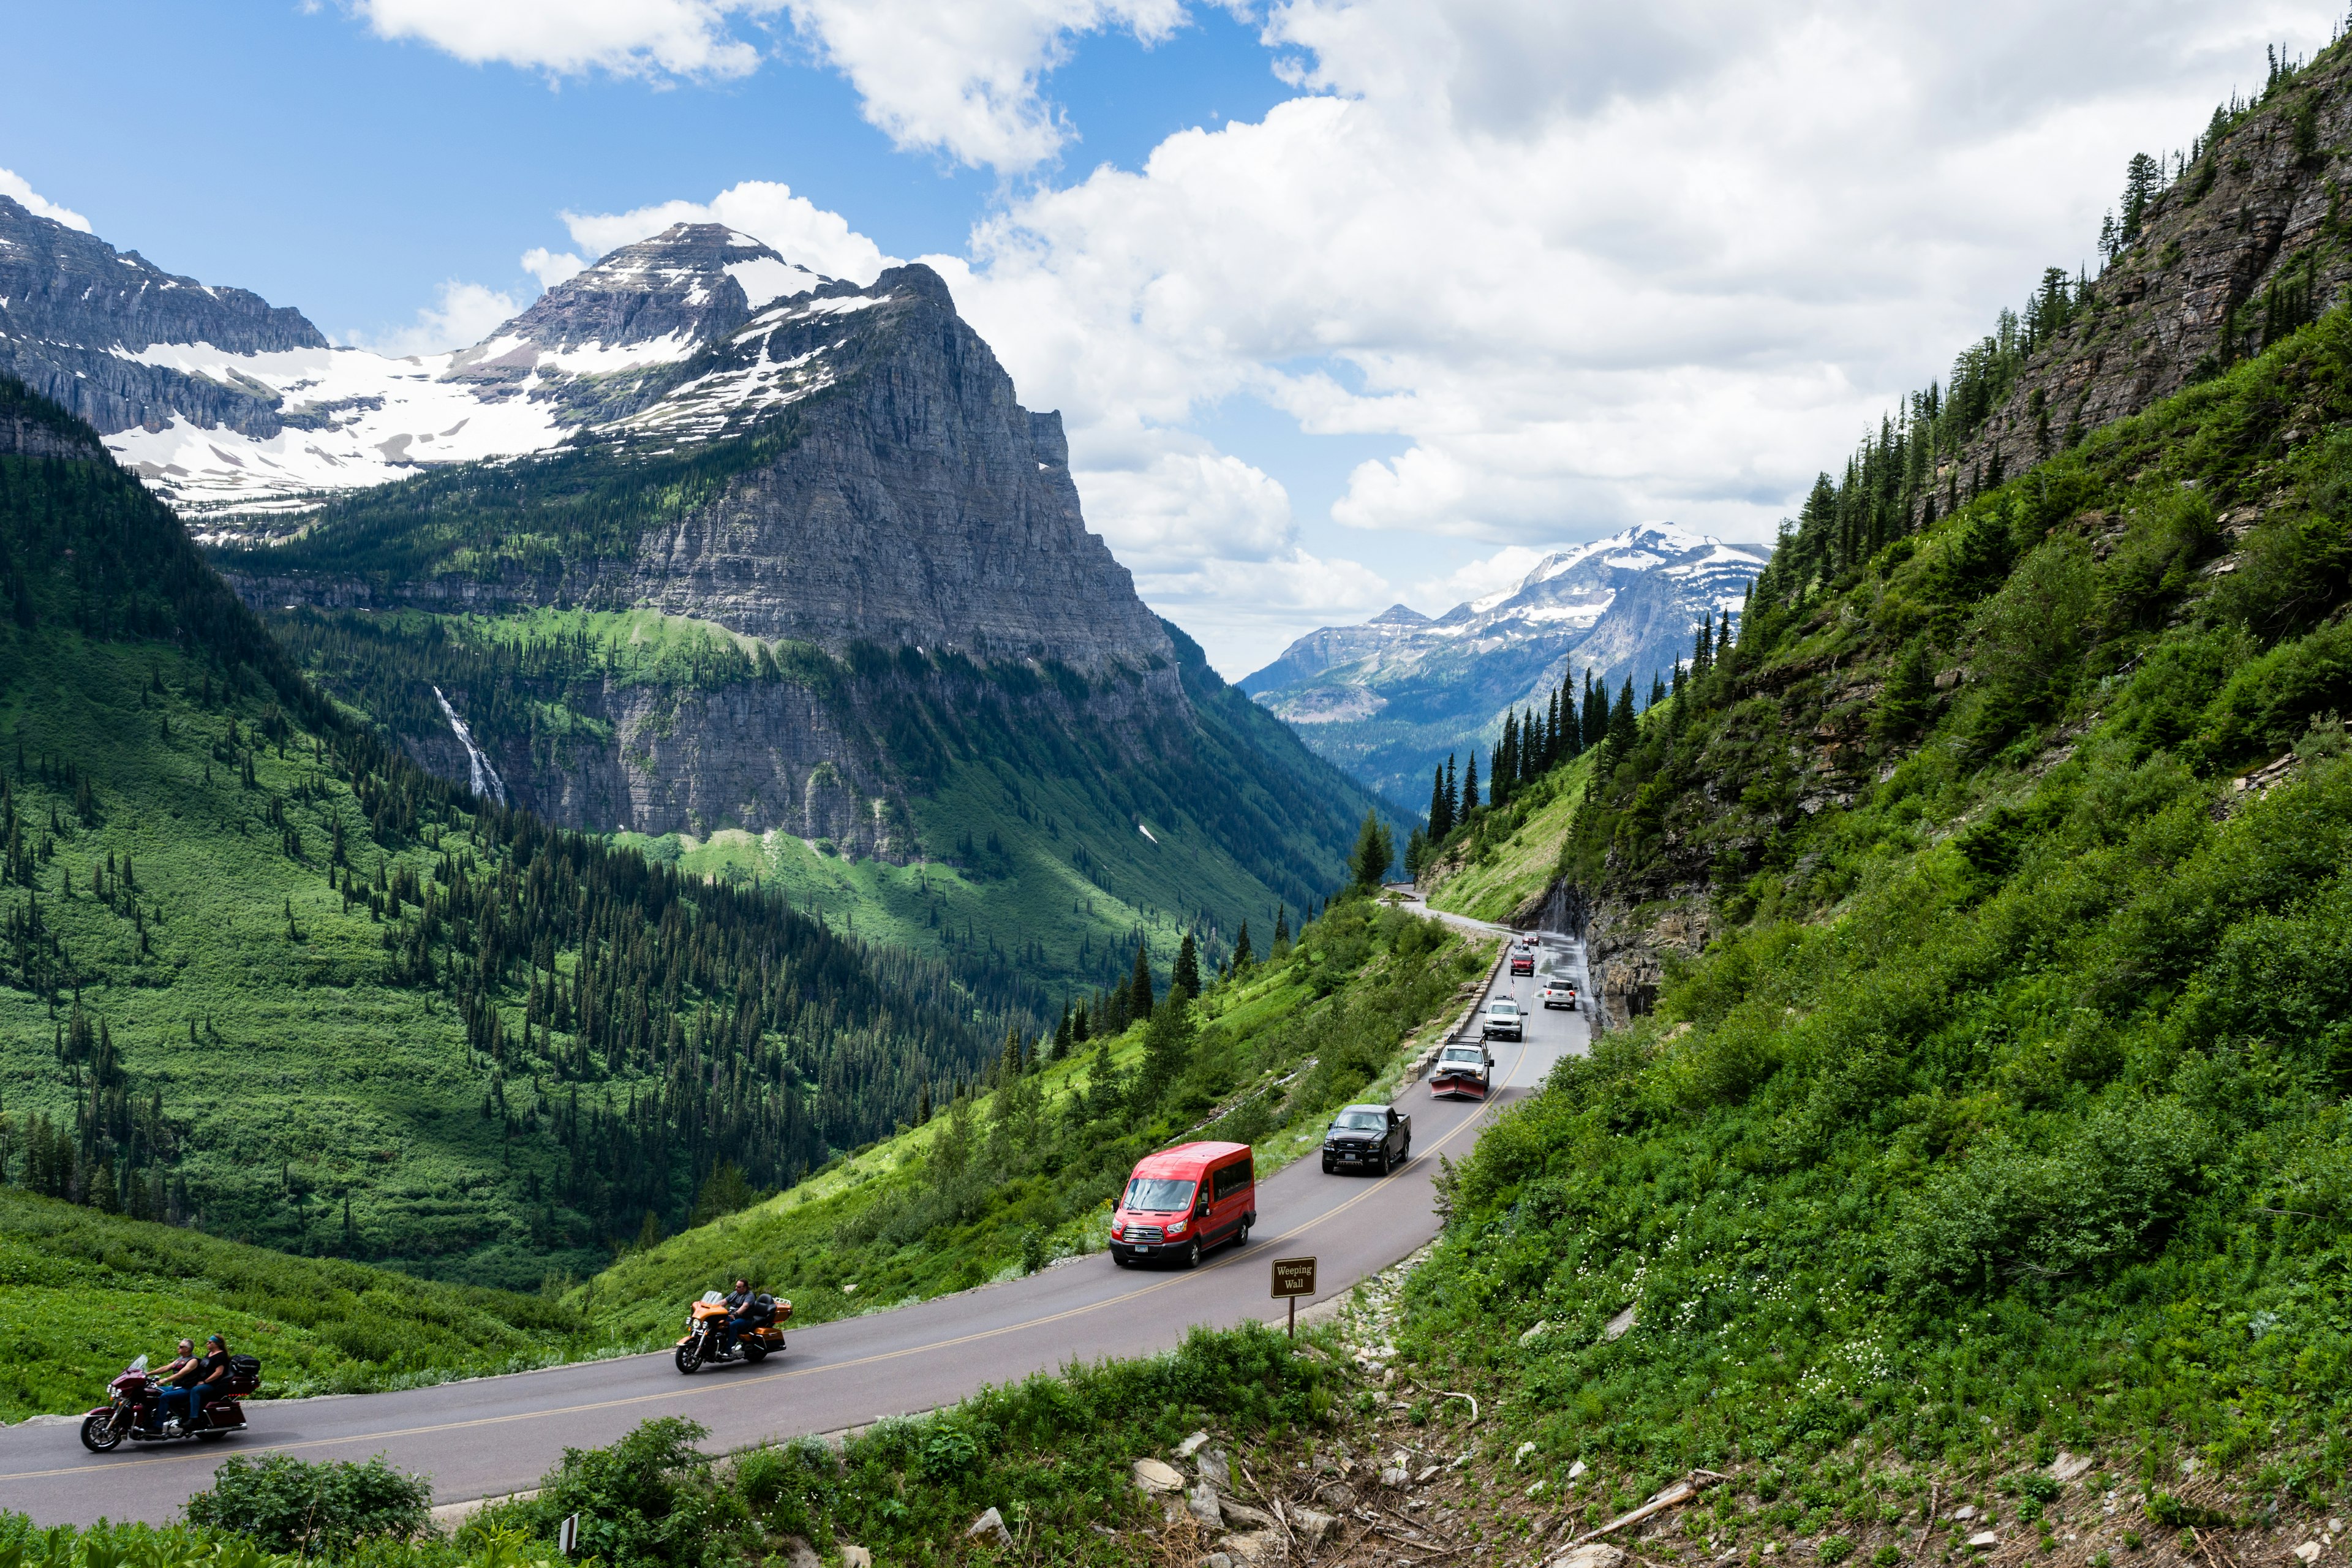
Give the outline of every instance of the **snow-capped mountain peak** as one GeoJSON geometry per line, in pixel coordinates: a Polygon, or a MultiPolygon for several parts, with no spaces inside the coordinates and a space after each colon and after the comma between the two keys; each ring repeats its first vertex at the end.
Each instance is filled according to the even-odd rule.
{"type": "Polygon", "coordinates": [[[1641,689],[1689,654],[1697,626],[1721,613],[1738,616],[1748,584],[1769,557],[1765,546],[1734,543],[1665,523],[1646,523],[1543,557],[1514,585],[1454,606],[1432,621],[1392,610],[1360,626],[1322,628],[1297,640],[1277,660],[1240,682],[1243,689],[1297,727],[1310,746],[1399,801],[1417,800],[1434,762],[1491,741],[1506,710],[1545,700],[1555,685],[1579,689],[1588,670],[1612,687],[1630,678],[1641,689]]]}
{"type": "Polygon", "coordinates": [[[247,293],[179,278],[0,196],[0,366],[93,423],[115,455],[215,539],[267,529],[269,517],[310,510],[322,493],[385,482],[426,465],[541,452],[582,433],[666,442],[705,439],[833,384],[829,362],[856,332],[855,313],[887,301],[890,289],[832,280],[727,226],[683,224],[617,250],[546,293],[478,344],[447,353],[396,358],[332,345],[307,319],[247,293]]]}

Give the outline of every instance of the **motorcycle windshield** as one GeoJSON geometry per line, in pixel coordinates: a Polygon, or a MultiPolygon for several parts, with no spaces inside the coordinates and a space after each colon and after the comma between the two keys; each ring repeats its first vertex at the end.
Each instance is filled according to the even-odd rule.
{"type": "Polygon", "coordinates": [[[139,1356],[126,1368],[126,1372],[136,1373],[143,1373],[147,1371],[150,1359],[143,1353],[139,1356]]]}

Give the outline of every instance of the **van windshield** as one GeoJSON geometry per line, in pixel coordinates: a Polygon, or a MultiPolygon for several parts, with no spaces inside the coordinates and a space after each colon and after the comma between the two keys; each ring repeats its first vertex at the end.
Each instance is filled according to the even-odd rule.
{"type": "Polygon", "coordinates": [[[1131,1211],[1172,1212],[1188,1208],[1192,1202],[1195,1184],[1192,1181],[1175,1178],[1138,1177],[1131,1179],[1122,1205],[1131,1211]]]}

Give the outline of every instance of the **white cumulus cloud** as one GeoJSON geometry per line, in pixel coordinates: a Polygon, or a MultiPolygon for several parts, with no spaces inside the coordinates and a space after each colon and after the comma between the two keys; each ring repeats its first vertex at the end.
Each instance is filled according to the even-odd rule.
{"type": "Polygon", "coordinates": [[[439,286],[435,304],[419,308],[415,322],[377,333],[352,332],[342,334],[346,343],[394,357],[433,353],[478,343],[524,308],[524,301],[478,283],[452,279],[439,286]]]}
{"type": "Polygon", "coordinates": [[[1182,0],[990,0],[943,5],[933,0],[790,0],[793,18],[820,51],[857,89],[866,117],[902,148],[942,151],[965,164],[1018,173],[1050,159],[1067,141],[1070,131],[1043,94],[1042,79],[1066,57],[1073,37],[1108,28],[1127,32],[1148,44],[1164,40],[1184,21],[1182,0]]]}
{"type": "Polygon", "coordinates": [[[33,190],[28,182],[9,169],[0,166],[0,195],[13,198],[36,216],[50,219],[68,227],[86,233],[93,231],[91,222],[80,214],[48,201],[33,190]]]}
{"type": "Polygon", "coordinates": [[[586,269],[590,263],[580,257],[567,252],[553,252],[542,246],[527,250],[520,258],[520,267],[537,279],[543,289],[553,289],[586,269]]]}
{"type": "MultiPolygon", "coordinates": [[[[826,276],[869,283],[886,268],[898,263],[866,237],[853,230],[844,217],[793,195],[787,184],[765,181],[745,181],[720,192],[707,203],[676,199],[617,214],[562,214],[572,239],[593,258],[654,235],[677,223],[720,223],[752,236],[791,260],[826,276]]],[[[532,257],[545,258],[550,266],[572,265],[572,272],[579,270],[575,256],[550,257],[541,249],[525,257],[524,265],[551,288],[549,275],[532,263],[532,257]]]]}
{"type": "Polygon", "coordinates": [[[378,36],[389,40],[425,42],[473,65],[498,63],[567,76],[600,71],[616,75],[660,78],[740,78],[757,69],[761,50],[736,32],[737,16],[772,13],[778,7],[767,0],[353,0],[352,8],[378,36]]]}

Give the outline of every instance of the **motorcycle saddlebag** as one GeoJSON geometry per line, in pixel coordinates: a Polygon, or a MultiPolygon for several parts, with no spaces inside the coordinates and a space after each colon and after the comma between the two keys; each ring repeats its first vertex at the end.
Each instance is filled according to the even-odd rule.
{"type": "Polygon", "coordinates": [[[252,1393],[258,1387],[260,1366],[258,1359],[250,1355],[237,1354],[230,1357],[225,1392],[231,1397],[239,1397],[252,1393]]]}

